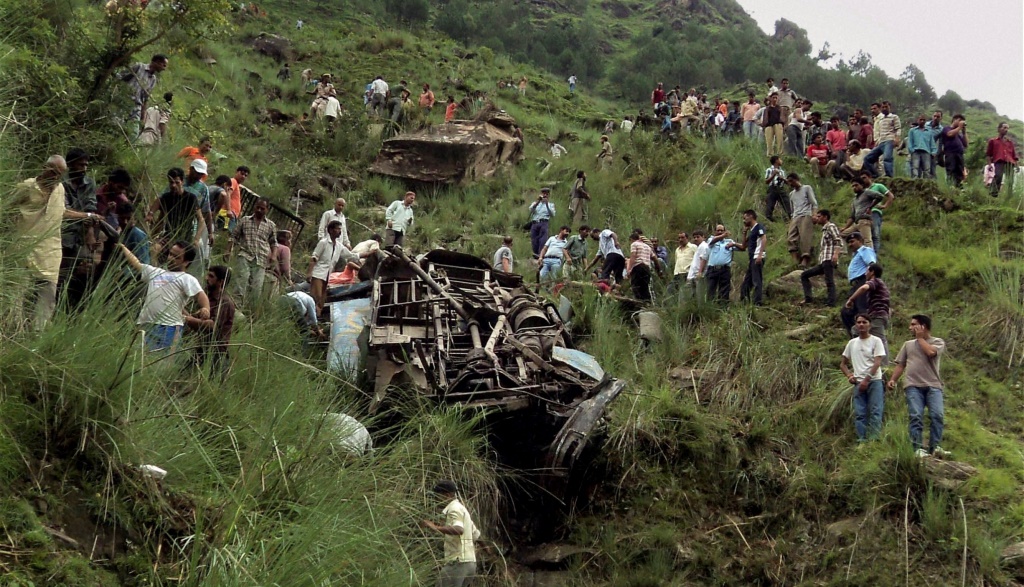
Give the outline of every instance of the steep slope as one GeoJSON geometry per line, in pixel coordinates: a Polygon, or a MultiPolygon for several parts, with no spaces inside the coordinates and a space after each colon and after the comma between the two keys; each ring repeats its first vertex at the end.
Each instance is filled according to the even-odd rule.
{"type": "MultiPolygon", "coordinates": [[[[897,584],[908,573],[916,583],[957,584],[963,571],[972,583],[1009,584],[1016,571],[1000,562],[1001,548],[1023,538],[1021,383],[1023,218],[1019,193],[992,200],[973,175],[964,193],[907,182],[886,221],[883,259],[896,310],[889,339],[900,343],[910,314],[928,312],[951,349],[943,364],[947,387],[947,448],[978,471],[962,479],[931,470],[911,455],[900,394],[889,394],[882,440],[854,449],[847,385],[835,368],[844,341],[834,310],[793,308],[798,294],[783,287],[772,291],[766,308],[679,306],[658,293],[664,340],[648,345],[638,339],[632,311],[585,288],[565,290],[577,305],[577,339],[612,373],[630,380],[630,393],[613,407],[606,456],[594,466],[591,485],[556,538],[584,547],[552,581],[567,585],[897,584]],[[949,213],[928,199],[934,194],[960,207],[949,213]]],[[[507,567],[522,555],[521,529],[503,527],[498,514],[508,507],[499,488],[517,483],[514,472],[497,470],[471,414],[434,413],[411,401],[390,422],[369,422],[380,440],[373,459],[351,463],[334,454],[319,421],[325,410],[363,414],[363,391],[320,370],[321,358],[306,359],[291,328],[265,308],[238,328],[233,373],[224,381],[139,367],[132,324],[100,297],[81,313],[64,317],[40,337],[6,328],[0,350],[0,472],[6,492],[0,504],[7,542],[0,555],[8,584],[363,585],[431,584],[438,544],[414,523],[436,510],[423,494],[438,475],[459,479],[493,549],[484,565],[490,584],[524,583],[548,572],[507,567]],[[138,464],[156,464],[170,471],[162,483],[139,475],[138,464]]],[[[39,148],[61,149],[80,141],[97,150],[97,172],[125,164],[140,181],[140,196],[153,197],[180,147],[210,133],[220,154],[211,175],[249,164],[253,189],[290,208],[299,189],[325,202],[303,204],[298,211],[310,222],[333,195],[345,195],[358,240],[381,226],[380,209],[406,187],[363,172],[379,145],[359,112],[361,87],[376,74],[439,86],[447,76],[485,90],[525,128],[527,159],[515,172],[466,188],[421,192],[411,246],[418,250],[441,245],[488,257],[504,233],[514,233],[518,270],[530,274],[528,240],[516,232],[539,185],[552,185],[561,211],[576,169],[593,170],[599,134],[587,124],[625,106],[583,96],[568,100],[561,80],[493,52],[464,50],[444,38],[382,27],[366,14],[328,7],[266,4],[267,19],[235,15],[232,34],[177,52],[159,88],[175,90],[177,106],[169,143],[145,152],[132,147],[102,123],[61,126],[39,148]],[[334,72],[350,113],[333,133],[315,125],[271,124],[261,117],[271,108],[298,117],[309,104],[297,81],[275,82],[279,62],[255,53],[246,42],[263,31],[290,37],[298,60],[292,68],[334,72]],[[526,97],[494,90],[495,79],[523,75],[532,81],[526,97]],[[548,166],[544,138],[559,136],[570,153],[548,166]],[[308,22],[301,34],[291,28],[296,17],[308,22]]],[[[614,227],[622,236],[635,225],[668,243],[676,232],[723,222],[739,233],[739,211],[761,207],[761,146],[703,141],[664,142],[640,133],[629,139],[612,134],[619,160],[610,174],[591,173],[591,225],[614,227]]],[[[782,225],[771,225],[766,279],[773,282],[789,272],[782,225]]],[[[827,182],[814,185],[824,207],[846,210],[851,190],[827,182]]],[[[0,133],[7,172],[39,163],[11,147],[17,131],[0,133]]],[[[20,300],[3,298],[5,320],[20,300]]],[[[22,277],[5,264],[5,284],[22,277]]],[[[310,249],[308,230],[295,253],[310,249]]]]}

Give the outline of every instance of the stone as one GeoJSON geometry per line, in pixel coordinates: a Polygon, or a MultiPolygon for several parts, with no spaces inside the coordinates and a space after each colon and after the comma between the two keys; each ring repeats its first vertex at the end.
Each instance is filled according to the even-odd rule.
{"type": "Polygon", "coordinates": [[[809,323],[790,330],[785,331],[784,334],[787,338],[802,338],[807,335],[812,333],[819,329],[819,325],[815,323],[809,323]]]}
{"type": "Polygon", "coordinates": [[[272,58],[279,62],[290,62],[295,61],[296,53],[290,40],[279,35],[262,32],[249,43],[253,49],[264,55],[272,58]]]}
{"type": "Polygon", "coordinates": [[[831,523],[826,526],[826,531],[830,536],[839,537],[855,535],[860,529],[863,522],[858,518],[847,518],[831,523]]]}
{"type": "MultiPolygon", "coordinates": [[[[796,300],[802,299],[803,295],[800,277],[802,270],[796,269],[771,282],[766,284],[765,291],[769,297],[792,298],[796,300]]],[[[822,276],[811,278],[812,289],[820,295],[824,295],[824,282],[822,276]]]]}
{"type": "Polygon", "coordinates": [[[956,490],[965,482],[972,477],[977,474],[977,469],[969,464],[963,462],[947,460],[932,457],[921,460],[929,476],[935,484],[949,490],[956,490]]]}
{"type": "Polygon", "coordinates": [[[411,181],[435,184],[465,184],[494,175],[500,168],[517,164],[523,157],[523,142],[512,135],[511,128],[515,120],[506,113],[492,107],[483,111],[474,121],[454,121],[414,131],[401,133],[385,141],[376,159],[370,168],[370,172],[411,181]]]}
{"type": "Polygon", "coordinates": [[[562,563],[572,556],[583,553],[593,554],[594,550],[589,548],[572,545],[553,543],[544,543],[526,552],[519,558],[522,563],[529,566],[544,565],[558,565],[562,563]]]}
{"type": "Polygon", "coordinates": [[[1003,549],[1001,556],[1001,563],[1004,568],[1011,571],[1014,576],[1019,579],[1024,579],[1024,542],[1020,542],[1010,545],[1003,549]]]}
{"type": "Polygon", "coordinates": [[[678,367],[669,371],[669,378],[683,389],[689,389],[698,388],[706,373],[704,369],[696,369],[684,367],[678,367]]]}

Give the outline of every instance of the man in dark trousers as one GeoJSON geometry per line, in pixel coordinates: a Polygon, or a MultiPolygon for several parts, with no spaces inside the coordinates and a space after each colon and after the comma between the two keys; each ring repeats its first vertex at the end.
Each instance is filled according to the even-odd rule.
{"type": "Polygon", "coordinates": [[[754,210],[749,209],[743,212],[744,235],[742,243],[731,243],[730,247],[748,252],[749,261],[748,270],[741,285],[740,295],[742,301],[749,301],[753,289],[753,303],[759,306],[763,304],[763,265],[766,247],[766,233],[764,227],[757,220],[757,215],[754,210]]]}

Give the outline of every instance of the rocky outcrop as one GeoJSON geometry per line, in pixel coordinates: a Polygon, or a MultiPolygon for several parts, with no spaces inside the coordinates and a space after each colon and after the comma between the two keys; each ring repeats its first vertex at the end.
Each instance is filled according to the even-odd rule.
{"type": "Polygon", "coordinates": [[[253,49],[264,55],[272,58],[279,62],[287,62],[294,61],[296,56],[295,51],[290,40],[284,37],[278,35],[267,33],[261,33],[249,43],[253,49]]]}
{"type": "Polygon", "coordinates": [[[513,135],[514,119],[503,111],[492,108],[487,108],[474,120],[459,120],[411,132],[405,132],[385,141],[376,159],[370,168],[371,172],[416,182],[439,184],[462,184],[492,176],[502,167],[518,163],[523,157],[523,142],[513,135]]]}

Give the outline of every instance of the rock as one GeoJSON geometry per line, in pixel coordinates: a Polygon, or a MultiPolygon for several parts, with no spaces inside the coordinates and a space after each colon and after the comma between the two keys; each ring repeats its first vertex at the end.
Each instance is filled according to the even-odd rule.
{"type": "Polygon", "coordinates": [[[560,564],[573,555],[584,553],[595,553],[593,549],[571,545],[552,543],[545,543],[525,552],[520,558],[521,563],[531,566],[539,565],[556,565],[560,564]]]}
{"type": "Polygon", "coordinates": [[[372,452],[372,439],[364,425],[354,418],[346,414],[340,413],[326,413],[324,419],[324,427],[330,436],[331,444],[340,451],[354,457],[359,457],[372,452]]]}
{"type": "MultiPolygon", "coordinates": [[[[800,277],[802,270],[798,269],[788,273],[777,279],[767,284],[765,288],[766,293],[769,297],[792,298],[796,300],[802,299],[802,288],[800,277]]],[[[816,292],[824,290],[824,284],[821,276],[811,278],[811,282],[812,286],[816,292]]]]}
{"type": "Polygon", "coordinates": [[[684,367],[679,367],[669,371],[669,378],[683,389],[691,389],[699,387],[706,373],[704,369],[696,369],[684,367]]]}
{"type": "Polygon", "coordinates": [[[819,325],[815,323],[809,323],[784,332],[784,336],[788,338],[801,338],[819,329],[819,325]]]}
{"type": "Polygon", "coordinates": [[[206,58],[202,60],[205,64],[209,65],[213,65],[217,64],[217,60],[211,57],[212,58],[206,58]]]}
{"type": "Polygon", "coordinates": [[[929,476],[935,484],[948,490],[956,490],[965,482],[972,477],[977,474],[977,469],[967,463],[956,461],[944,460],[933,457],[922,459],[922,462],[929,476]]]}
{"type": "Polygon", "coordinates": [[[317,179],[319,185],[333,193],[345,192],[353,189],[357,186],[358,180],[353,177],[338,177],[326,175],[320,175],[317,179]]]}
{"type": "Polygon", "coordinates": [[[404,132],[385,141],[376,159],[369,169],[374,173],[419,182],[439,184],[462,184],[493,176],[500,168],[518,163],[523,157],[523,143],[511,134],[510,129],[515,119],[502,111],[495,111],[485,119],[469,121],[455,121],[411,132],[404,132]]]}
{"type": "Polygon", "coordinates": [[[267,33],[261,33],[249,43],[253,49],[264,55],[272,58],[279,62],[290,62],[295,60],[295,51],[292,46],[291,41],[284,37],[278,35],[267,33]]]}
{"type": "Polygon", "coordinates": [[[516,587],[562,587],[570,583],[573,575],[567,571],[530,570],[516,575],[516,587]]]}
{"type": "Polygon", "coordinates": [[[274,125],[286,124],[294,121],[296,117],[285,113],[280,110],[272,108],[267,108],[263,119],[264,121],[274,125]]]}
{"type": "Polygon", "coordinates": [[[1014,576],[1019,579],[1024,579],[1024,542],[1019,542],[1008,546],[1001,552],[1001,563],[1003,567],[1011,571],[1014,576]]]}
{"type": "Polygon", "coordinates": [[[847,518],[832,523],[826,526],[826,531],[830,536],[839,537],[854,535],[858,532],[862,524],[862,520],[858,518],[847,518]]]}

